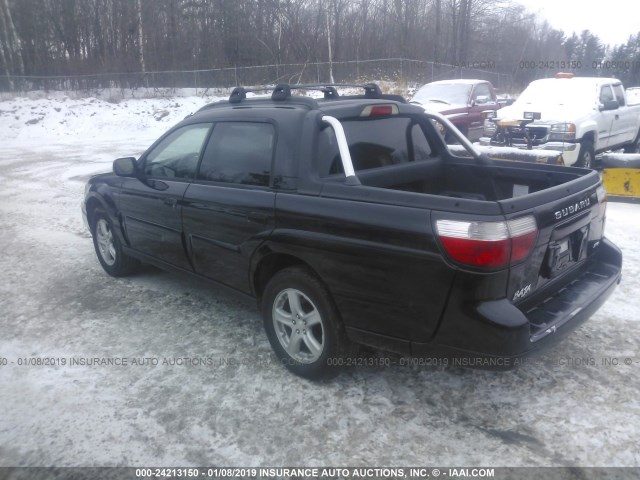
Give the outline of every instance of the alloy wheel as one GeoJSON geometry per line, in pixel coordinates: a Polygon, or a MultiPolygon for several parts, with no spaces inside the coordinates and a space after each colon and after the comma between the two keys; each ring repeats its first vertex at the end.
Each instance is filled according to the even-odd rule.
{"type": "Polygon", "coordinates": [[[272,314],[274,330],[281,345],[291,358],[298,362],[308,364],[317,361],[322,354],[324,347],[324,326],[320,313],[309,297],[297,289],[287,288],[279,293],[274,301],[272,314]]]}
{"type": "Polygon", "coordinates": [[[114,265],[116,261],[116,250],[113,239],[113,233],[108,222],[104,218],[100,218],[96,224],[96,238],[100,255],[105,263],[110,266],[114,265]]]}

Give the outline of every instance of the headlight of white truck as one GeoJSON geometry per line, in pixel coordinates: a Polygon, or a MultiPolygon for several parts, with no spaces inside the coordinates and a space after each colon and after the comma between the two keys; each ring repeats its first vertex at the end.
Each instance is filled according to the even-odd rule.
{"type": "Polygon", "coordinates": [[[576,139],[576,128],[575,124],[571,123],[558,123],[550,125],[549,141],[570,141],[576,139]]]}

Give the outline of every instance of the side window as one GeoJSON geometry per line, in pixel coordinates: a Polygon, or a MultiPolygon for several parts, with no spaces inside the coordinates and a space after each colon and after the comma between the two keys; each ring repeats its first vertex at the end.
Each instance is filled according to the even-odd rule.
{"type": "Polygon", "coordinates": [[[603,104],[608,101],[614,100],[615,99],[612,91],[610,85],[606,85],[602,87],[601,88],[600,96],[599,100],[601,104],[603,104]]]}
{"type": "Polygon", "coordinates": [[[192,179],[195,175],[199,158],[204,142],[212,124],[207,123],[188,125],[178,129],[166,137],[147,155],[144,162],[143,171],[146,176],[169,178],[192,179]]]}
{"type": "Polygon", "coordinates": [[[624,106],[625,104],[625,97],[623,88],[621,84],[618,84],[613,86],[614,93],[617,101],[620,106],[624,106]]]}
{"type": "Polygon", "coordinates": [[[487,84],[478,84],[475,88],[473,96],[473,100],[480,104],[487,103],[491,101],[491,94],[489,88],[487,84]]]}
{"type": "Polygon", "coordinates": [[[222,122],[216,124],[203,156],[197,178],[204,180],[263,186],[268,186],[271,170],[271,165],[275,142],[275,131],[273,125],[268,123],[246,122],[222,122]]]}

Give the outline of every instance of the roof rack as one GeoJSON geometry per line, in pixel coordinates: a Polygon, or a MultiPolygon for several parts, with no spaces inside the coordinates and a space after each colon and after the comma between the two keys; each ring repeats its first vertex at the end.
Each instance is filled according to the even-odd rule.
{"type": "MultiPolygon", "coordinates": [[[[292,85],[286,84],[279,84],[274,87],[253,87],[249,88],[241,87],[235,87],[232,92],[229,98],[229,102],[234,104],[242,102],[245,99],[248,92],[263,91],[267,91],[272,90],[271,100],[276,101],[283,101],[292,96],[292,90],[316,90],[324,93],[324,99],[331,100],[341,98],[336,88],[360,88],[364,89],[364,93],[363,97],[367,99],[386,99],[404,102],[407,102],[403,97],[396,95],[383,95],[380,88],[376,83],[358,84],[346,84],[322,83],[320,84],[296,84],[292,85]]],[[[354,98],[352,95],[347,98],[354,98]]]]}

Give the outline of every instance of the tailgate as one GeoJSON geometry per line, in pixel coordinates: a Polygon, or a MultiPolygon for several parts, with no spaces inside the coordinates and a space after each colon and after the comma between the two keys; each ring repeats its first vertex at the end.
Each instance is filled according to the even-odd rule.
{"type": "MultiPolygon", "coordinates": [[[[524,299],[549,283],[556,283],[560,277],[566,275],[592,255],[598,247],[603,235],[606,205],[603,189],[596,184],[591,187],[561,199],[550,202],[532,209],[538,225],[538,238],[534,248],[526,261],[511,268],[507,293],[507,298],[516,303],[524,299]]],[[[516,217],[520,214],[513,214],[507,217],[516,217]]]]}
{"type": "MultiPolygon", "coordinates": [[[[608,288],[613,276],[619,276],[619,270],[599,258],[606,248],[603,236],[606,210],[606,193],[599,182],[587,188],[578,189],[562,198],[553,200],[532,209],[538,225],[538,238],[534,248],[526,261],[511,267],[507,289],[507,298],[527,316],[531,325],[531,340],[534,341],[553,331],[576,314],[593,299],[601,295],[600,290],[608,288]]],[[[517,218],[521,213],[506,216],[517,218]]]]}

